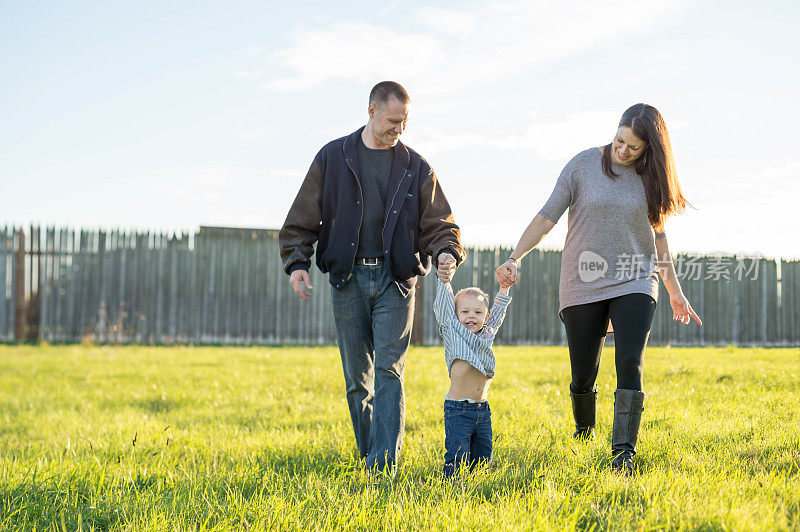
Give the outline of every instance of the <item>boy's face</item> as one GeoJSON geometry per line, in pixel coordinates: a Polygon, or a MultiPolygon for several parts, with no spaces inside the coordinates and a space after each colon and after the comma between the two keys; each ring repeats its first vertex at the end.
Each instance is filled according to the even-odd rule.
{"type": "Polygon", "coordinates": [[[455,302],[455,308],[458,319],[466,328],[472,332],[478,332],[483,326],[486,320],[488,308],[488,303],[484,297],[466,293],[458,297],[455,302]]]}

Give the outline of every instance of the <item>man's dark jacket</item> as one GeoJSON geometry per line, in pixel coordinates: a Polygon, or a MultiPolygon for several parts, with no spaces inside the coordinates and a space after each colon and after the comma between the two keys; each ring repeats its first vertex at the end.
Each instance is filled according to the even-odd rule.
{"type": "MultiPolygon", "coordinates": [[[[314,242],[317,242],[316,264],[323,273],[330,272],[329,281],[337,289],[342,289],[352,276],[363,215],[363,197],[358,172],[357,138],[363,132],[363,127],[348,136],[337,139],[324,146],[315,157],[279,234],[280,252],[286,274],[298,269],[309,270],[314,242]]],[[[454,223],[451,210],[433,171],[423,157],[398,141],[394,149],[382,236],[385,262],[403,295],[407,295],[416,283],[416,277],[430,272],[430,256],[437,257],[444,251],[450,252],[460,263],[464,258],[459,227],[454,223]]]]}

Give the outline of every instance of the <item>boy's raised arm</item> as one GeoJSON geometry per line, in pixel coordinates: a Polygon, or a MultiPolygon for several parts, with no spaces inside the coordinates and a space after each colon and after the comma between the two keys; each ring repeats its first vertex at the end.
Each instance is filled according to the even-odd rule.
{"type": "Polygon", "coordinates": [[[433,306],[435,315],[437,322],[441,325],[451,324],[454,320],[458,320],[455,312],[454,295],[450,283],[444,283],[437,275],[437,291],[433,306]]]}
{"type": "Polygon", "coordinates": [[[507,308],[510,303],[512,298],[509,295],[509,287],[501,288],[495,298],[494,304],[487,318],[485,325],[492,328],[497,329],[501,326],[505,316],[507,308]]]}

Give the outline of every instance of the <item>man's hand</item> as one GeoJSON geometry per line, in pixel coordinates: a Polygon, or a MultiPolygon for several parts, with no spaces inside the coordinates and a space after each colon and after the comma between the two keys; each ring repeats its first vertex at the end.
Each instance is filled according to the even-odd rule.
{"type": "Polygon", "coordinates": [[[437,274],[441,281],[448,284],[452,279],[452,277],[457,267],[455,258],[448,252],[439,253],[438,262],[437,274]]]}
{"type": "Polygon", "coordinates": [[[290,284],[300,299],[307,301],[311,299],[311,291],[313,288],[311,284],[308,271],[301,269],[292,271],[290,278],[290,284]]]}

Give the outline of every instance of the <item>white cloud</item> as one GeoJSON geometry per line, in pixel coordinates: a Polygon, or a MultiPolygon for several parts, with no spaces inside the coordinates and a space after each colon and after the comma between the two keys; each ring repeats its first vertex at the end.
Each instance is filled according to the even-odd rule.
{"type": "Polygon", "coordinates": [[[604,144],[611,138],[615,126],[619,118],[616,113],[604,112],[582,112],[569,115],[564,119],[556,121],[541,121],[534,118],[533,122],[525,133],[519,136],[510,135],[500,139],[498,147],[508,149],[530,149],[542,159],[554,161],[566,161],[578,150],[604,144]]]}
{"type": "Polygon", "coordinates": [[[760,171],[753,175],[748,176],[754,183],[759,184],[769,183],[774,186],[782,188],[788,185],[794,188],[800,187],[800,159],[793,159],[784,162],[776,166],[770,165],[766,166],[760,171]]]}
{"type": "MultiPolygon", "coordinates": [[[[782,209],[775,209],[777,199],[790,197],[797,198],[800,194],[800,159],[790,159],[779,163],[765,166],[759,170],[724,176],[716,176],[712,179],[696,183],[695,188],[708,208],[721,212],[745,212],[755,207],[760,207],[776,216],[786,216],[786,221],[795,220],[795,213],[786,212],[782,209]],[[731,208],[736,203],[741,204],[740,208],[731,208]]],[[[800,231],[800,223],[795,223],[800,231]]]]}
{"type": "Polygon", "coordinates": [[[267,171],[267,178],[290,179],[298,179],[302,178],[306,175],[302,170],[294,169],[272,169],[267,171]]]}
{"type": "Polygon", "coordinates": [[[791,202],[800,195],[800,159],[792,158],[749,171],[712,173],[688,170],[694,177],[688,199],[697,209],[687,209],[684,214],[668,221],[668,233],[679,236],[675,240],[678,249],[703,250],[745,251],[751,253],[758,251],[771,255],[800,256],[800,247],[797,243],[800,226],[791,202]],[[714,234],[711,245],[708,234],[714,234]]]}
{"type": "Polygon", "coordinates": [[[262,127],[258,127],[249,129],[239,134],[239,139],[243,141],[246,146],[263,146],[268,145],[268,141],[273,133],[272,128],[262,127]]]}
{"type": "Polygon", "coordinates": [[[119,203],[108,202],[105,206],[110,212],[116,211],[121,213],[118,223],[122,225],[137,223],[136,216],[141,216],[141,212],[148,212],[148,223],[157,226],[169,227],[188,223],[192,225],[201,224],[264,227],[279,227],[305,175],[305,169],[275,168],[257,171],[242,165],[211,162],[184,164],[157,168],[147,172],[132,175],[122,181],[104,186],[109,197],[119,198],[119,203]]]}
{"type": "Polygon", "coordinates": [[[207,197],[218,197],[269,191],[269,187],[279,182],[301,179],[305,174],[302,170],[276,168],[257,171],[238,165],[209,163],[180,165],[158,168],[130,178],[128,182],[137,182],[148,185],[139,187],[142,193],[172,194],[176,197],[189,198],[198,193],[207,197]]]}
{"type": "Polygon", "coordinates": [[[464,37],[469,36],[473,28],[476,24],[478,20],[476,15],[462,12],[443,9],[435,7],[425,7],[416,10],[415,14],[417,19],[422,25],[430,27],[434,31],[452,35],[458,35],[464,37]]]}
{"type": "Polygon", "coordinates": [[[534,2],[491,2],[470,10],[456,12],[434,7],[419,8],[415,13],[421,28],[404,31],[365,22],[334,22],[326,27],[294,33],[292,46],[271,53],[270,58],[273,65],[288,70],[290,75],[280,74],[262,85],[266,88],[281,91],[302,91],[334,79],[343,79],[362,83],[380,79],[403,79],[425,95],[449,93],[483,80],[498,81],[538,64],[589,49],[593,46],[648,31],[672,9],[689,0],[656,0],[647,4],[646,10],[638,0],[609,0],[586,2],[556,2],[541,0],[534,2]],[[635,13],[635,24],[631,23],[630,13],[635,13]]]}
{"type": "Polygon", "coordinates": [[[506,132],[491,134],[460,134],[456,136],[443,130],[422,126],[412,137],[427,156],[453,150],[463,151],[475,147],[492,148],[500,151],[509,150],[531,150],[536,156],[548,161],[565,162],[582,149],[605,144],[610,139],[619,117],[613,112],[580,112],[571,114],[560,120],[538,120],[535,115],[526,130],[523,125],[519,134],[510,134],[506,132]]]}
{"type": "Polygon", "coordinates": [[[380,16],[381,18],[385,17],[399,4],[401,0],[394,0],[382,10],[380,16]]]}
{"type": "Polygon", "coordinates": [[[242,69],[234,71],[234,75],[238,78],[243,79],[256,79],[262,76],[262,71],[259,69],[242,69]]]}
{"type": "Polygon", "coordinates": [[[265,88],[283,91],[299,91],[309,89],[331,79],[342,79],[358,82],[368,82],[379,78],[396,79],[405,79],[423,74],[444,61],[439,41],[428,35],[411,33],[405,34],[384,26],[355,22],[341,22],[322,29],[300,32],[294,35],[294,46],[272,53],[269,59],[276,65],[292,71],[288,77],[279,77],[263,84],[265,88]]]}

